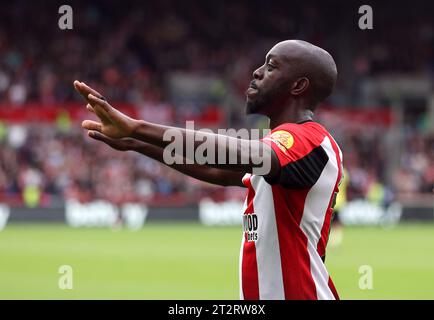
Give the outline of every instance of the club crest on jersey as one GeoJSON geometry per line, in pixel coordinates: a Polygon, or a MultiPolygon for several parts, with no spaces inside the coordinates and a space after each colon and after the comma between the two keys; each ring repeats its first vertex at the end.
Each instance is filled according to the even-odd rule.
{"type": "Polygon", "coordinates": [[[253,214],[244,214],[243,217],[243,227],[245,238],[245,240],[249,242],[258,240],[258,236],[257,232],[258,226],[258,218],[256,214],[252,213],[253,214]]]}
{"type": "Polygon", "coordinates": [[[294,140],[293,136],[288,132],[283,130],[279,130],[274,132],[268,137],[263,139],[268,140],[273,142],[284,152],[285,152],[293,146],[294,140]]]}

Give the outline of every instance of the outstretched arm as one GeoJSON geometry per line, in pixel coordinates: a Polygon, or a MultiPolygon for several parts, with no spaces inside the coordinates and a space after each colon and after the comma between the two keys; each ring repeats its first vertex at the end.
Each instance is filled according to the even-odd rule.
{"type": "MultiPolygon", "coordinates": [[[[191,130],[180,128],[164,126],[141,120],[132,119],[113,107],[97,92],[82,82],[75,81],[74,85],[76,89],[88,102],[87,109],[92,111],[100,118],[101,122],[97,122],[89,120],[83,121],[82,126],[86,129],[104,134],[106,136],[115,139],[128,137],[137,139],[163,149],[173,142],[164,135],[169,132],[171,136],[176,137],[181,140],[180,143],[183,147],[189,145],[193,147],[192,153],[194,158],[198,149],[204,141],[210,142],[213,147],[214,153],[212,160],[206,162],[206,166],[241,173],[253,172],[253,170],[258,169],[255,173],[262,172],[259,174],[269,177],[273,177],[277,175],[279,171],[279,162],[277,156],[271,148],[267,145],[258,140],[239,139],[207,132],[191,130]],[[224,155],[223,162],[220,155],[224,155]],[[233,157],[235,154],[235,162],[233,157]]],[[[180,152],[175,150],[179,155],[186,157],[185,151],[180,152]]],[[[196,164],[197,159],[192,159],[196,164]]]]}
{"type": "Polygon", "coordinates": [[[215,168],[210,168],[205,165],[191,164],[186,164],[184,159],[169,166],[164,162],[163,155],[164,150],[162,148],[131,138],[127,138],[115,139],[108,137],[103,134],[96,131],[89,131],[89,136],[94,139],[105,143],[114,149],[121,151],[134,151],[142,154],[160,162],[182,173],[197,179],[203,181],[213,184],[224,186],[238,186],[245,187],[242,183],[242,178],[244,174],[240,172],[236,172],[215,168]]]}

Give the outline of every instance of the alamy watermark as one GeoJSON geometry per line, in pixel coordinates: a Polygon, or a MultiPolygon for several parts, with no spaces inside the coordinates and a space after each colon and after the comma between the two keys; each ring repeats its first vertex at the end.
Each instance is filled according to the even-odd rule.
{"type": "MultiPolygon", "coordinates": [[[[64,30],[73,30],[73,8],[69,5],[61,5],[58,10],[58,13],[61,14],[58,21],[58,25],[59,29],[64,30]]],[[[358,13],[361,14],[358,21],[358,27],[362,30],[373,30],[373,8],[369,5],[361,5],[358,10],[358,13]]]]}
{"type": "Polygon", "coordinates": [[[206,129],[195,130],[194,125],[194,121],[186,121],[185,132],[177,128],[173,128],[166,130],[163,136],[163,140],[171,142],[165,148],[163,154],[163,160],[167,165],[180,164],[219,165],[230,164],[252,164],[252,174],[265,175],[269,173],[271,168],[271,154],[264,151],[264,144],[259,140],[271,131],[268,129],[218,129],[216,134],[210,129],[206,129]]]}
{"type": "Polygon", "coordinates": [[[58,281],[58,285],[59,289],[64,290],[72,290],[73,288],[73,268],[69,265],[61,265],[58,270],[58,273],[61,274],[58,281]]]}
{"type": "Polygon", "coordinates": [[[63,5],[59,7],[58,12],[61,15],[58,21],[58,25],[59,29],[64,30],[72,30],[73,28],[73,10],[71,6],[69,5],[63,5]]]}
{"type": "Polygon", "coordinates": [[[361,276],[360,276],[358,284],[360,290],[372,290],[373,288],[373,270],[372,266],[368,265],[363,265],[359,267],[358,271],[361,276]]]}
{"type": "Polygon", "coordinates": [[[361,15],[358,21],[358,25],[361,30],[372,30],[373,28],[373,10],[371,6],[369,5],[363,5],[359,7],[358,12],[361,15]]]}

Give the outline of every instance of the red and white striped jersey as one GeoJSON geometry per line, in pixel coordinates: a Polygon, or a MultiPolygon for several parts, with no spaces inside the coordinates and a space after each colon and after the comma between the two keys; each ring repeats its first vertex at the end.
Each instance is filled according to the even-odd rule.
{"type": "Polygon", "coordinates": [[[243,184],[249,189],[244,206],[243,225],[244,231],[240,255],[240,299],[339,299],[338,295],[324,264],[326,247],[333,210],[332,204],[342,176],[342,154],[337,144],[324,127],[312,120],[302,123],[286,123],[273,130],[261,140],[271,146],[277,155],[281,166],[279,175],[272,182],[262,176],[246,174],[243,179],[243,184]]]}

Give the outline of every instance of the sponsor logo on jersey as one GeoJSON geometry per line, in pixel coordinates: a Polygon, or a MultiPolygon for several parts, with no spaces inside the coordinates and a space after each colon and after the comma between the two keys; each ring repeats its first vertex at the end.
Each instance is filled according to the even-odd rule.
{"type": "Polygon", "coordinates": [[[245,236],[245,240],[249,242],[258,240],[258,235],[257,231],[258,227],[258,218],[256,214],[252,213],[253,214],[247,214],[243,215],[243,228],[245,236]]]}
{"type": "Polygon", "coordinates": [[[293,136],[288,132],[283,130],[279,130],[274,132],[268,137],[264,138],[264,140],[268,140],[273,142],[284,152],[289,149],[293,146],[294,140],[293,136]]]}

